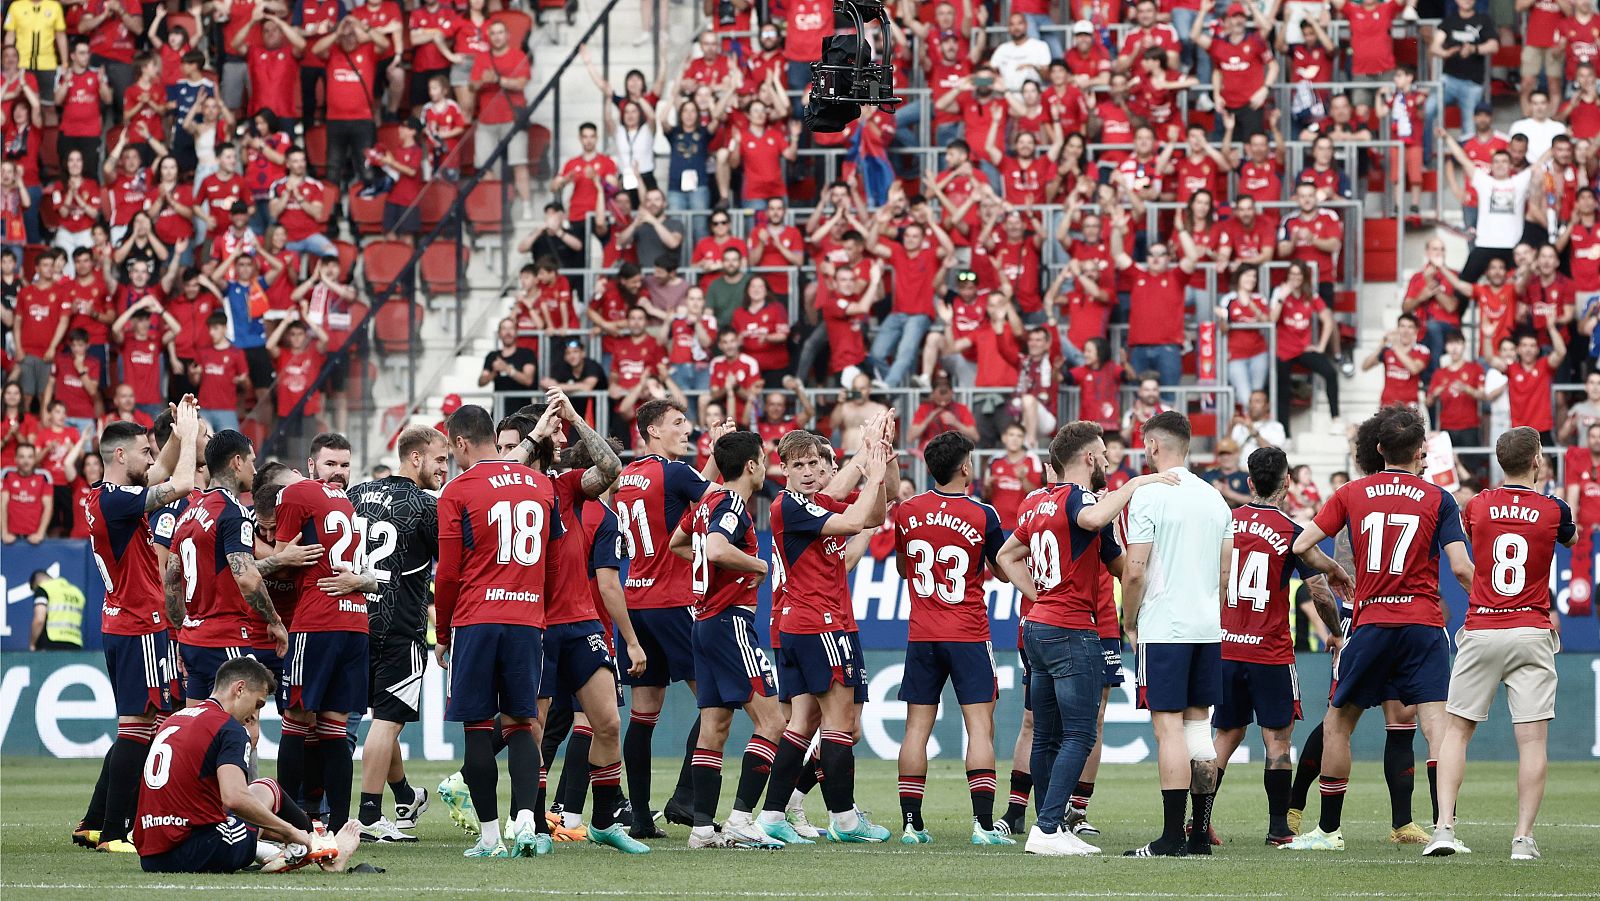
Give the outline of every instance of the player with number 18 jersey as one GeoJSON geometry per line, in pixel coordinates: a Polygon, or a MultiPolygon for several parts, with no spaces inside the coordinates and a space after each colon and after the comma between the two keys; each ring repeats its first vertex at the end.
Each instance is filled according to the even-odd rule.
{"type": "Polygon", "coordinates": [[[953,681],[959,705],[994,702],[998,695],[988,612],[985,602],[985,560],[992,564],[1005,539],[996,509],[966,495],[947,493],[934,489],[895,506],[893,514],[896,558],[911,599],[908,646],[899,699],[909,704],[938,705],[946,680],[953,681]]]}

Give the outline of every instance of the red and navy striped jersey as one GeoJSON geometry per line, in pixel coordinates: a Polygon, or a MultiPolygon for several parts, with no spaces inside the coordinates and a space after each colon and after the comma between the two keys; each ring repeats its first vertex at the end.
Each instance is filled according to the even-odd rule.
{"type": "Polygon", "coordinates": [[[500,460],[484,460],[473,465],[446,485],[439,499],[440,558],[437,570],[436,617],[440,634],[455,626],[494,623],[545,628],[549,562],[557,551],[552,546],[564,533],[553,481],[523,464],[500,460]]]}
{"type": "Polygon", "coordinates": [[[1025,614],[1028,620],[1067,629],[1097,631],[1096,617],[1101,608],[1101,576],[1107,564],[1122,554],[1110,524],[1095,532],[1081,528],[1075,519],[1082,509],[1095,503],[1095,496],[1074,483],[1062,483],[1035,493],[1025,500],[1014,537],[1029,547],[1031,568],[1038,597],[1025,614]]]}
{"type": "Polygon", "coordinates": [[[1313,520],[1330,537],[1349,526],[1354,559],[1356,590],[1355,624],[1444,626],[1438,588],[1438,557],[1444,546],[1465,539],[1457,503],[1449,492],[1410,472],[1387,470],[1342,485],[1313,520]]]}
{"type": "Polygon", "coordinates": [[[581,486],[584,470],[573,469],[553,477],[552,482],[565,536],[553,549],[547,573],[548,592],[545,607],[545,620],[548,625],[588,621],[596,618],[595,602],[587,583],[590,547],[588,530],[582,527],[582,515],[585,498],[581,486]]]}
{"type": "Polygon", "coordinates": [[[754,573],[736,572],[715,566],[708,558],[707,545],[711,533],[720,534],[734,547],[751,556],[757,556],[758,546],[753,522],[744,499],[731,491],[720,489],[711,492],[694,507],[689,531],[692,545],[691,587],[696,599],[694,610],[697,620],[711,619],[734,605],[755,608],[762,577],[754,573]]]}
{"type": "Polygon", "coordinates": [[[689,465],[679,461],[670,461],[658,455],[647,455],[627,464],[620,476],[612,500],[619,528],[627,544],[630,562],[627,579],[624,586],[629,610],[689,606],[693,600],[688,563],[669,551],[668,542],[692,505],[702,498],[711,485],[689,465]]]}
{"type": "Polygon", "coordinates": [[[229,554],[242,553],[254,558],[254,517],[229,490],[220,487],[204,492],[198,502],[188,505],[173,534],[172,545],[182,576],[187,614],[178,640],[186,644],[203,647],[254,646],[265,638],[266,623],[248,604],[239,589],[227,559],[229,554]]]}
{"type": "Polygon", "coordinates": [[[295,632],[326,632],[343,631],[369,633],[367,597],[359,592],[332,597],[317,587],[318,580],[332,576],[336,567],[354,569],[365,563],[365,540],[357,528],[354,508],[342,489],[313,479],[303,479],[287,486],[281,491],[276,512],[276,540],[321,545],[325,551],[317,560],[297,570],[295,576],[299,597],[289,629],[295,632]]]}
{"type": "Polygon", "coordinates": [[[1006,539],[996,509],[971,497],[930,490],[897,505],[893,513],[896,558],[903,567],[911,603],[908,637],[910,641],[980,642],[990,640],[990,626],[985,599],[985,560],[993,567],[996,555],[1006,539]]]}
{"type": "Polygon", "coordinates": [[[1570,541],[1576,528],[1570,507],[1561,499],[1547,496],[1525,487],[1510,484],[1483,491],[1470,500],[1463,512],[1464,527],[1472,543],[1475,571],[1464,627],[1468,629],[1549,628],[1549,580],[1556,544],[1570,541]]]}
{"type": "Polygon", "coordinates": [[[1221,611],[1222,659],[1263,664],[1291,664],[1295,662],[1290,616],[1289,582],[1295,572],[1305,579],[1317,573],[1291,550],[1302,529],[1276,507],[1250,503],[1233,510],[1231,533],[1233,544],[1229,593],[1221,611]]]}
{"type": "Polygon", "coordinates": [[[152,533],[146,517],[146,496],[149,489],[142,486],[123,486],[102,482],[95,485],[82,508],[87,519],[91,550],[106,589],[102,612],[102,633],[121,635],[145,635],[179,625],[165,622],[164,597],[152,533]]]}
{"type": "MultiPolygon", "coordinates": [[[[228,814],[221,797],[216,773],[222,765],[240,768],[242,778],[247,778],[246,751],[250,742],[245,728],[212,698],[174,713],[162,724],[151,745],[149,759],[143,768],[132,839],[142,857],[166,853],[184,843],[195,830],[225,822],[228,814]]],[[[248,841],[247,834],[240,834],[237,841],[248,841]]]]}
{"type": "Polygon", "coordinates": [[[849,505],[819,493],[809,499],[792,490],[787,490],[771,503],[774,571],[774,598],[779,598],[778,587],[781,581],[781,607],[777,607],[778,631],[794,634],[818,634],[835,631],[852,631],[856,629],[844,563],[849,536],[822,536],[822,529],[831,517],[847,509],[849,505]]]}

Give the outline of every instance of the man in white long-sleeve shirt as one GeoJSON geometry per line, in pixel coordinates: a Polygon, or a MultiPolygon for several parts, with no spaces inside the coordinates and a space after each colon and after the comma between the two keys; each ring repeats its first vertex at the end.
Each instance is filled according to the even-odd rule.
{"type": "Polygon", "coordinates": [[[1185,467],[1191,436],[1190,424],[1183,414],[1168,410],[1146,420],[1142,432],[1147,458],[1155,471],[1179,476],[1177,486],[1154,485],[1136,495],[1127,510],[1125,529],[1127,556],[1123,578],[1124,624],[1138,654],[1138,697],[1140,706],[1150,710],[1156,740],[1164,811],[1162,837],[1126,854],[1138,857],[1179,856],[1210,853],[1210,815],[1217,784],[1217,764],[1210,726],[1210,708],[1221,699],[1221,609],[1232,550],[1229,506],[1217,491],[1185,467]],[[1185,839],[1186,792],[1194,796],[1193,833],[1185,839]]]}

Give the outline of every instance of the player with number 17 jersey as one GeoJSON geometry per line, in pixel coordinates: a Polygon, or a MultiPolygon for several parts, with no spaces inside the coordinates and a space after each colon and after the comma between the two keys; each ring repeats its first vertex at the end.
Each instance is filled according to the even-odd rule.
{"type": "Polygon", "coordinates": [[[893,514],[896,559],[911,598],[909,637],[899,699],[910,704],[937,705],[946,681],[953,681],[959,705],[993,702],[997,697],[998,687],[993,659],[989,618],[985,600],[985,560],[992,566],[1005,537],[995,509],[964,494],[947,493],[934,489],[895,506],[893,514]]]}
{"type": "Polygon", "coordinates": [[[624,651],[620,663],[626,685],[662,686],[693,678],[691,591],[689,564],[668,550],[667,543],[693,504],[703,497],[711,485],[686,463],[654,454],[635,459],[622,470],[611,502],[629,550],[630,563],[624,589],[631,620],[648,662],[642,676],[625,675],[629,665],[624,651]]]}

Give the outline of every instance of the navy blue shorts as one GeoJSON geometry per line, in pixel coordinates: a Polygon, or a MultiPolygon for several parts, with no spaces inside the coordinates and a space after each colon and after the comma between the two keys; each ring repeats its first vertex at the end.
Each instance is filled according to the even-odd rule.
{"type": "Polygon", "coordinates": [[[693,615],[689,606],[630,610],[630,618],[638,640],[647,657],[646,671],[637,676],[626,675],[629,665],[625,646],[619,649],[620,667],[624,684],[636,686],[664,687],[674,682],[687,681],[694,678],[694,664],[692,647],[693,615]]]}
{"type": "Polygon", "coordinates": [[[1222,664],[1222,692],[1213,717],[1213,725],[1218,729],[1241,729],[1254,722],[1263,728],[1282,729],[1303,718],[1300,701],[1298,677],[1294,664],[1270,664],[1225,660],[1222,664]]]}
{"type": "Polygon", "coordinates": [[[332,632],[291,632],[285,669],[288,685],[288,710],[347,714],[352,711],[365,711],[369,703],[369,636],[364,632],[336,631],[332,632]]]}
{"type": "Polygon", "coordinates": [[[836,683],[848,686],[858,698],[866,685],[856,633],[834,631],[818,634],[798,634],[782,632],[779,656],[779,671],[785,699],[804,694],[823,695],[836,683]]]}
{"type": "Polygon", "coordinates": [[[1142,643],[1138,650],[1138,707],[1157,712],[1176,712],[1192,707],[1211,707],[1219,703],[1221,698],[1221,642],[1207,643],[1142,643]]]}
{"type": "Polygon", "coordinates": [[[542,670],[542,630],[533,626],[487,623],[453,628],[450,652],[450,688],[445,719],[452,722],[473,722],[491,720],[497,715],[534,718],[538,711],[537,699],[542,670]]]}
{"type": "Polygon", "coordinates": [[[614,672],[615,661],[607,647],[603,625],[597,620],[549,625],[542,636],[543,662],[538,697],[552,699],[552,704],[565,709],[580,710],[574,695],[599,671],[605,669],[614,672]]]}
{"type": "Polygon", "coordinates": [[[206,647],[187,644],[179,642],[178,650],[188,676],[184,684],[184,697],[189,700],[202,701],[210,697],[214,686],[216,672],[228,660],[244,656],[259,655],[256,650],[248,646],[206,647]]]}
{"type": "Polygon", "coordinates": [[[179,679],[175,644],[170,641],[168,631],[136,636],[107,634],[102,635],[103,648],[118,716],[141,716],[151,711],[170,712],[183,706],[183,691],[179,679]]]}
{"type": "Polygon", "coordinates": [[[1353,704],[1364,709],[1379,706],[1384,700],[1397,699],[1407,705],[1447,700],[1450,675],[1450,646],[1446,630],[1440,627],[1420,625],[1357,625],[1342,648],[1335,664],[1330,705],[1337,707],[1353,704]]]}
{"type": "Polygon", "coordinates": [[[952,682],[958,704],[963,705],[990,703],[998,698],[998,682],[991,642],[911,641],[907,645],[904,669],[898,699],[909,704],[924,705],[939,705],[946,681],[952,682]]]}
{"type": "Polygon", "coordinates": [[[849,662],[854,665],[859,675],[859,681],[854,687],[854,704],[861,705],[866,703],[869,697],[869,678],[861,642],[858,631],[849,633],[851,637],[851,657],[849,662]]]}
{"type": "Polygon", "coordinates": [[[1019,647],[1017,652],[1021,671],[1020,676],[1022,681],[1024,710],[1031,712],[1033,708],[1031,700],[1031,666],[1025,648],[1019,647]]]}
{"type": "Polygon", "coordinates": [[[1102,655],[1104,663],[1104,686],[1113,687],[1122,685],[1125,680],[1122,664],[1122,644],[1120,638],[1101,638],[1102,655]]]}
{"type": "Polygon", "coordinates": [[[698,708],[738,708],[749,702],[753,696],[773,697],[778,693],[773,668],[764,651],[754,628],[754,614],[744,608],[732,607],[711,618],[695,622],[692,635],[697,701],[698,708]]]}
{"type": "Polygon", "coordinates": [[[232,873],[254,864],[258,829],[231,815],[223,822],[195,828],[183,843],[165,852],[141,857],[141,866],[145,872],[173,873],[232,873]]]}
{"type": "Polygon", "coordinates": [[[274,701],[280,715],[286,709],[287,699],[287,686],[283,676],[284,666],[284,659],[276,653],[275,649],[252,648],[250,653],[271,671],[275,681],[274,696],[274,701]]]}

